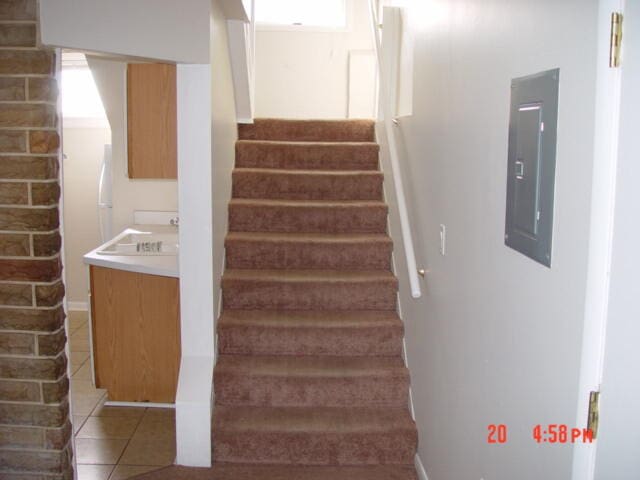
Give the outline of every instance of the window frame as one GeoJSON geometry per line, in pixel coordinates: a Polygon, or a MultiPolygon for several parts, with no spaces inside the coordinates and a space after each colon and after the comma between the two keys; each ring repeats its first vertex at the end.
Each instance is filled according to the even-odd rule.
{"type": "Polygon", "coordinates": [[[255,27],[256,31],[275,32],[293,32],[336,33],[343,33],[352,31],[353,23],[353,11],[354,7],[353,0],[343,0],[345,8],[345,26],[334,27],[311,25],[281,24],[255,21],[255,27]]]}

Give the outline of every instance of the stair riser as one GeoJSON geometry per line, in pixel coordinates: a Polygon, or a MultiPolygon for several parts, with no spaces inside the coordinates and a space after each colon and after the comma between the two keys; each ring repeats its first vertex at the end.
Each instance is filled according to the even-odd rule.
{"type": "Polygon", "coordinates": [[[379,170],[379,148],[377,144],[363,145],[310,145],[304,144],[294,145],[273,143],[273,144],[254,142],[237,142],[236,147],[236,160],[235,167],[240,168],[264,168],[287,169],[322,170],[379,170]]]}
{"type": "Polygon", "coordinates": [[[311,200],[382,200],[382,185],[383,179],[381,174],[368,174],[336,175],[275,173],[234,171],[233,176],[232,198],[257,199],[311,200]]]}
{"type": "Polygon", "coordinates": [[[253,310],[263,309],[276,310],[395,310],[396,304],[397,282],[385,281],[351,282],[276,282],[244,280],[223,280],[223,308],[253,310]]]}
{"type": "Polygon", "coordinates": [[[213,437],[213,457],[216,462],[277,464],[334,465],[413,464],[417,443],[417,431],[378,431],[367,433],[336,434],[332,433],[242,432],[215,431],[213,437]]]}
{"type": "Polygon", "coordinates": [[[377,206],[339,206],[335,207],[317,206],[294,206],[229,204],[229,231],[236,232],[272,232],[325,233],[386,233],[387,207],[383,205],[377,206]]]}
{"type": "Polygon", "coordinates": [[[390,270],[392,246],[390,242],[350,243],[330,243],[232,240],[226,243],[226,267],[234,269],[336,269],[359,270],[390,270]]]}
{"type": "Polygon", "coordinates": [[[406,407],[408,403],[409,380],[407,375],[386,376],[319,377],[248,376],[248,374],[224,372],[214,374],[214,382],[216,389],[216,404],[222,405],[313,407],[342,407],[363,406],[380,407],[384,406],[397,407],[406,407]]]}
{"type": "Polygon", "coordinates": [[[396,356],[402,353],[403,326],[393,327],[339,328],[281,328],[250,326],[226,326],[218,328],[218,347],[221,354],[287,355],[367,356],[396,356]]]}
{"type": "Polygon", "coordinates": [[[292,141],[307,142],[375,142],[375,133],[373,121],[340,121],[336,122],[314,121],[262,120],[258,119],[253,124],[238,124],[238,138],[244,140],[292,141]]]}

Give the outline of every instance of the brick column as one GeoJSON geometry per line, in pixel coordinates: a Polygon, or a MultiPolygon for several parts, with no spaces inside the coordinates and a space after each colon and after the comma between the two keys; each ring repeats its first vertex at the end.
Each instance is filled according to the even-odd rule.
{"type": "Polygon", "coordinates": [[[58,93],[55,65],[55,51],[38,47],[37,0],[0,0],[0,479],[71,479],[71,430],[68,401],[69,384],[66,369],[64,314],[63,306],[64,288],[61,278],[59,199],[60,191],[58,158],[59,142],[56,104],[58,93]]]}

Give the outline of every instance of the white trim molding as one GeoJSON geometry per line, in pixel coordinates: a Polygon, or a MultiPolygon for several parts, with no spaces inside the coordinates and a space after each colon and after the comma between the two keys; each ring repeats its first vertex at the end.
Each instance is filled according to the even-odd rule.
{"type": "Polygon", "coordinates": [[[424,466],[418,454],[416,454],[415,457],[415,466],[418,476],[419,480],[428,480],[428,477],[424,466]]]}

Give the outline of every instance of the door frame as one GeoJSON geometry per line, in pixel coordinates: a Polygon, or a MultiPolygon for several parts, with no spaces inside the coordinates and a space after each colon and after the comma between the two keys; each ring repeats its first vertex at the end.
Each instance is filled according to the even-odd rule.
{"type": "MultiPolygon", "coordinates": [[[[598,13],[597,78],[596,83],[594,153],[587,281],[585,295],[584,325],[576,418],[576,427],[586,426],[590,391],[600,391],[603,372],[613,235],[620,112],[621,81],[622,75],[621,69],[609,67],[609,45],[611,30],[611,12],[624,13],[625,0],[599,0],[598,13]]],[[[575,443],[573,453],[572,480],[594,480],[597,445],[596,441],[592,443],[575,443]]]]}

